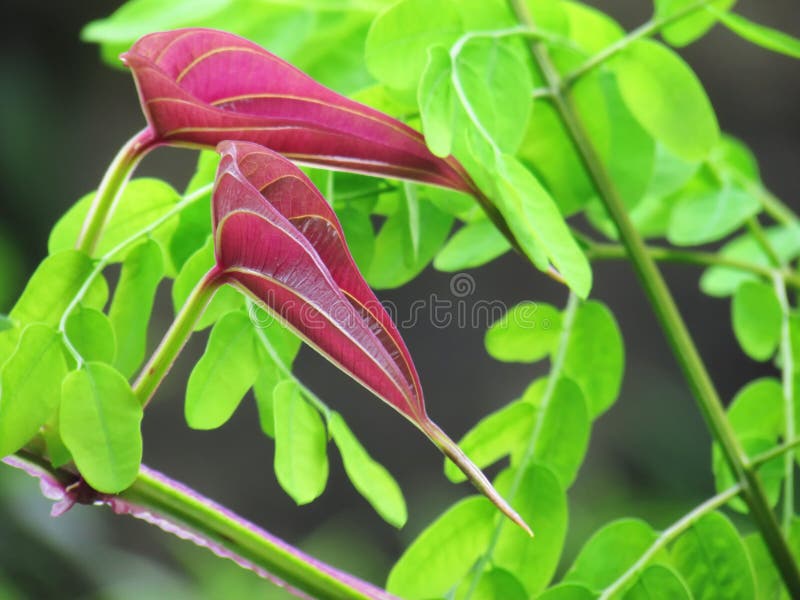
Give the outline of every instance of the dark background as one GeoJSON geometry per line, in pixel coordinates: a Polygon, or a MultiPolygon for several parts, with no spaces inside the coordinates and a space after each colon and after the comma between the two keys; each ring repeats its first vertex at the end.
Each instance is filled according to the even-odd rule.
{"type": "MultiPolygon", "coordinates": [[[[399,533],[380,520],[348,483],[334,450],[329,485],[321,500],[298,509],[277,484],[272,470],[272,443],[261,436],[253,404],[247,400],[231,422],[216,432],[194,432],[183,423],[183,381],[204,340],[198,335],[160,391],[145,420],[145,462],[198,489],[293,543],[301,543],[329,560],[381,582],[388,566],[419,530],[458,497],[471,492],[466,486],[453,486],[442,476],[440,455],[417,431],[318,357],[304,349],[296,370],[312,389],[343,414],[369,451],[396,476],[409,502],[409,524],[399,533]]],[[[94,188],[118,147],[143,125],[131,78],[100,63],[96,47],[78,41],[82,24],[113,12],[117,2],[86,1],[73,3],[5,0],[0,41],[0,276],[20,286],[44,255],[49,227],[77,198],[94,188]]],[[[594,296],[608,303],[620,322],[627,350],[626,374],[619,402],[594,427],[588,458],[570,495],[570,529],[565,561],[593,529],[612,518],[627,515],[646,517],[655,527],[663,527],[714,490],[709,467],[709,438],[692,399],[628,265],[605,263],[596,265],[594,296]]],[[[4,517],[0,519],[0,572],[31,596],[62,597],[91,596],[113,579],[140,577],[161,581],[163,564],[175,564],[186,552],[149,527],[104,511],[79,508],[55,522],[48,521],[46,503],[37,497],[34,482],[0,466],[0,482],[6,486],[4,517]],[[52,561],[52,569],[41,569],[42,561],[52,561]],[[145,557],[164,559],[156,566],[145,557]]],[[[682,52],[705,84],[724,130],[744,140],[757,154],[765,184],[792,207],[800,208],[800,63],[752,46],[719,27],[682,52]]],[[[456,439],[485,414],[514,398],[548,365],[512,366],[494,362],[484,354],[482,329],[436,328],[424,321],[403,332],[421,375],[431,416],[456,439]]],[[[695,267],[669,266],[663,268],[715,381],[726,402],[745,382],[773,370],[744,358],[731,334],[728,302],[708,298],[699,293],[695,267]]],[[[509,256],[473,272],[477,292],[466,300],[498,299],[510,305],[524,299],[564,304],[565,291],[515,257],[509,256]]],[[[741,0],[738,11],[760,22],[800,35],[800,12],[796,0],[741,0]]],[[[450,276],[429,269],[409,285],[380,295],[402,308],[431,293],[450,298],[450,276]]],[[[158,174],[182,186],[192,171],[194,154],[186,151],[160,150],[146,159],[140,174],[158,174]]],[[[590,1],[631,28],[647,20],[651,4],[642,0],[590,1]]],[[[161,333],[170,319],[168,303],[164,302],[154,329],[161,333]]],[[[20,287],[0,299],[0,313],[9,308],[20,287]]]]}

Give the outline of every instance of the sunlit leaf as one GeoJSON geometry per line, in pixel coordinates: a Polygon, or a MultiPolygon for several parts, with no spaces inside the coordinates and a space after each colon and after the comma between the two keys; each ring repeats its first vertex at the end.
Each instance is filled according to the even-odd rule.
{"type": "Polygon", "coordinates": [[[560,311],[551,305],[545,303],[523,302],[509,309],[501,319],[492,324],[485,336],[486,349],[490,356],[504,362],[519,362],[526,363],[539,361],[554,351],[560,335],[562,318],[560,311]]]}
{"type": "Polygon", "coordinates": [[[60,334],[44,324],[34,324],[25,328],[14,352],[8,357],[4,357],[0,375],[0,456],[5,456],[16,451],[28,442],[51,417],[58,408],[61,395],[61,381],[68,371],[60,334]]]}
{"type": "MultiPolygon", "coordinates": [[[[564,577],[564,581],[583,584],[592,589],[603,589],[611,584],[631,567],[658,537],[656,533],[646,522],[636,519],[620,519],[607,525],[593,535],[583,546],[573,564],[564,577]]],[[[662,550],[655,555],[651,562],[660,564],[669,562],[666,552],[662,550]]]]}
{"type": "Polygon", "coordinates": [[[341,454],[346,473],[356,488],[385,520],[396,527],[401,528],[407,520],[407,510],[401,490],[391,474],[381,465],[371,458],[339,414],[334,412],[329,415],[328,424],[330,433],[341,454]]]}
{"type": "Polygon", "coordinates": [[[590,589],[583,585],[572,583],[561,583],[549,589],[536,598],[539,600],[595,600],[596,596],[590,589]]]}
{"type": "Polygon", "coordinates": [[[732,427],[738,436],[743,437],[759,436],[775,440],[785,432],[784,403],[782,383],[773,378],[761,378],[750,382],[741,389],[736,395],[728,408],[728,418],[732,427]]]}
{"type": "Polygon", "coordinates": [[[102,363],[86,363],[82,369],[70,373],[63,381],[59,423],[61,437],[72,455],[81,474],[92,487],[101,492],[114,493],[121,491],[133,483],[138,473],[142,455],[142,439],[140,426],[143,415],[142,407],[124,377],[109,365],[102,363]]]}
{"type": "Polygon", "coordinates": [[[437,43],[448,46],[454,42],[462,32],[462,21],[456,3],[451,0],[404,0],[394,5],[376,18],[371,27],[367,37],[364,55],[370,73],[391,88],[402,90],[413,90],[425,65],[427,48],[437,43]],[[426,18],[419,18],[423,13],[426,18]]]}
{"type": "Polygon", "coordinates": [[[623,596],[623,600],[694,600],[686,585],[677,573],[670,567],[663,565],[651,565],[645,569],[623,596]]]}
{"type": "Polygon", "coordinates": [[[716,22],[718,15],[718,11],[726,11],[735,4],[736,0],[718,0],[708,4],[718,10],[712,12],[705,10],[703,6],[696,3],[691,0],[655,0],[656,17],[662,19],[672,18],[676,16],[685,15],[663,29],[662,34],[669,43],[675,46],[685,46],[703,36],[716,22]],[[690,12],[685,12],[694,7],[690,12]]]}
{"type": "MultiPolygon", "coordinates": [[[[171,210],[180,199],[179,194],[167,183],[159,179],[142,178],[130,181],[126,186],[108,224],[104,229],[103,235],[94,252],[95,256],[102,256],[171,210]]],[[[51,254],[74,247],[95,194],[91,193],[82,198],[60,219],[51,232],[47,248],[51,254]]],[[[163,224],[150,234],[152,238],[166,244],[178,225],[177,215],[163,224]]],[[[114,258],[122,262],[128,251],[124,251],[114,258]]]]}
{"type": "Polygon", "coordinates": [[[324,491],[328,479],[327,436],[324,424],[317,410],[310,405],[302,395],[298,386],[294,381],[287,380],[280,383],[274,388],[275,473],[281,486],[295,501],[298,505],[306,504],[314,500],[324,491]]]}
{"type": "Polygon", "coordinates": [[[761,205],[758,199],[746,191],[734,185],[726,184],[721,187],[695,195],[682,196],[672,209],[667,238],[673,245],[699,245],[719,240],[739,228],[751,217],[760,211],[761,205]]]}
{"type": "Polygon", "coordinates": [[[108,317],[96,309],[79,306],[70,313],[65,325],[65,333],[71,344],[85,361],[97,361],[111,364],[114,360],[116,353],[117,343],[112,325],[108,317]]]}
{"type": "Polygon", "coordinates": [[[253,324],[246,313],[238,311],[225,314],[213,327],[204,353],[193,368],[187,384],[185,407],[185,415],[188,425],[195,429],[215,429],[229,420],[246,393],[254,383],[259,374],[260,364],[256,343],[253,324]]]}
{"type": "Polygon", "coordinates": [[[446,243],[436,256],[433,262],[435,268],[440,271],[449,272],[459,271],[484,265],[509,251],[511,247],[508,241],[491,222],[484,218],[473,223],[467,224],[456,232],[446,243]]]}
{"type": "Polygon", "coordinates": [[[506,570],[495,567],[482,574],[473,590],[473,578],[467,577],[460,585],[455,596],[455,600],[464,600],[468,598],[472,600],[526,600],[529,596],[519,580],[506,570]]]}
{"type": "Polygon", "coordinates": [[[722,23],[732,31],[744,39],[763,48],[794,58],[800,59],[800,39],[773,28],[755,23],[740,15],[728,12],[730,13],[716,13],[722,23]]]}
{"type": "Polygon", "coordinates": [[[764,361],[773,356],[780,342],[783,317],[782,308],[772,285],[759,281],[745,281],[736,291],[733,297],[731,306],[733,330],[740,345],[747,355],[756,360],[764,361]]]}
{"type": "Polygon", "coordinates": [[[116,336],[117,350],[114,366],[125,376],[131,376],[141,364],[145,355],[147,344],[147,330],[153,308],[157,288],[164,274],[164,268],[162,250],[155,241],[148,240],[135,248],[125,259],[108,314],[116,336]]]}
{"type": "Polygon", "coordinates": [[[424,530],[405,551],[390,572],[386,586],[388,591],[408,600],[424,600],[443,595],[467,574],[476,560],[482,555],[489,543],[495,524],[495,509],[484,498],[470,497],[455,504],[424,530]]]}
{"type": "Polygon", "coordinates": [[[752,568],[743,543],[736,529],[730,521],[718,511],[705,515],[680,536],[673,546],[671,552],[675,567],[682,575],[692,593],[692,597],[699,599],[742,600],[755,598],[755,589],[752,568]]]}
{"type": "Polygon", "coordinates": [[[677,155],[687,160],[703,159],[716,144],[719,136],[719,129],[713,109],[701,84],[692,70],[677,54],[660,44],[647,40],[639,40],[631,44],[614,59],[612,64],[623,98],[633,114],[650,134],[677,155]]]}
{"type": "Polygon", "coordinates": [[[621,385],[624,367],[624,349],[622,337],[614,316],[606,306],[596,301],[583,303],[578,309],[569,336],[563,364],[564,373],[579,386],[588,405],[590,414],[594,418],[601,414],[611,406],[616,399],[621,385]]]}

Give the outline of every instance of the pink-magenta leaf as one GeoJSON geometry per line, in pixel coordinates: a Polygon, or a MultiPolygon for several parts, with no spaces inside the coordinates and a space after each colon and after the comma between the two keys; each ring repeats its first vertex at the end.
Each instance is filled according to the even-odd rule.
{"type": "Polygon", "coordinates": [[[452,158],[438,158],[429,151],[421,134],[395,119],[334,92],[256,44],[226,32],[196,28],[150,34],[138,40],[121,58],[133,72],[147,120],[161,143],[213,147],[222,141],[232,139],[259,143],[297,161],[324,167],[396,178],[416,180],[475,193],[475,186],[458,162],[452,158]]]}
{"type": "Polygon", "coordinates": [[[410,420],[465,472],[472,482],[509,516],[527,530],[526,525],[497,493],[482,473],[427,416],[420,382],[409,353],[394,323],[358,271],[346,244],[341,227],[332,209],[307,177],[286,158],[261,146],[245,142],[223,142],[218,149],[222,155],[212,200],[213,222],[217,269],[222,280],[238,287],[276,314],[311,346],[410,420]]]}

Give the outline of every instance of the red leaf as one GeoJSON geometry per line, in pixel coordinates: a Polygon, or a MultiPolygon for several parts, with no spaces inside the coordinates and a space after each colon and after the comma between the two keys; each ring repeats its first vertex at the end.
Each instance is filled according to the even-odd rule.
{"type": "Polygon", "coordinates": [[[147,120],[162,143],[212,147],[227,139],[256,142],[297,161],[323,167],[419,181],[452,188],[474,194],[477,189],[455,158],[441,159],[430,153],[421,134],[387,115],[344,97],[318,83],[291,65],[251,42],[229,33],[207,29],[184,29],[147,35],[137,41],[121,58],[132,70],[147,120]]]}
{"type": "Polygon", "coordinates": [[[525,524],[497,493],[482,473],[427,416],[419,380],[409,353],[396,327],[358,271],[346,245],[341,226],[329,205],[304,174],[283,156],[254,144],[242,142],[223,142],[218,149],[222,155],[212,201],[217,269],[222,280],[236,286],[268,307],[309,344],[339,367],[405,416],[420,429],[467,474],[471,481],[511,518],[527,529],[525,524]]]}

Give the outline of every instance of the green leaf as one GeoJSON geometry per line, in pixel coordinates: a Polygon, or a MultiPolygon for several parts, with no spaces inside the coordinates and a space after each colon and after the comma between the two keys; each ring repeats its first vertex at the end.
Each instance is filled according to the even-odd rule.
{"type": "Polygon", "coordinates": [[[85,361],[94,361],[112,363],[115,359],[117,343],[112,325],[107,315],[95,309],[79,306],[70,313],[65,326],[65,332],[69,341],[85,361]]]}
{"type": "Polygon", "coordinates": [[[651,565],[637,579],[634,584],[623,596],[624,600],[693,600],[693,597],[680,577],[673,569],[664,565],[651,565]]]}
{"type": "Polygon", "coordinates": [[[436,44],[451,45],[463,31],[461,18],[455,3],[449,0],[404,0],[393,5],[374,20],[367,36],[364,56],[368,70],[379,81],[397,90],[410,90],[414,89],[425,66],[428,47],[436,44]]]}
{"type": "Polygon", "coordinates": [[[433,154],[440,157],[447,157],[452,151],[454,134],[460,129],[459,123],[464,117],[460,101],[452,85],[452,61],[447,47],[437,45],[430,48],[428,52],[428,59],[419,84],[417,96],[426,143],[433,154]]]}
{"type": "MultiPolygon", "coordinates": [[[[659,199],[663,199],[677,192],[687,184],[697,172],[700,165],[696,162],[685,161],[668,150],[664,145],[656,143],[654,166],[646,194],[659,199]]],[[[727,141],[723,136],[722,143],[727,141]]],[[[716,152],[722,144],[715,149],[716,152]]]]}
{"type": "Polygon", "coordinates": [[[281,486],[299,505],[310,503],[324,491],[328,477],[327,436],[324,424],[318,412],[305,400],[296,381],[285,380],[274,387],[274,415],[275,449],[274,466],[276,475],[281,486]]]}
{"type": "Polygon", "coordinates": [[[58,408],[61,389],[61,380],[68,371],[60,336],[53,328],[40,324],[27,326],[23,331],[15,351],[4,363],[0,372],[0,458],[18,450],[27,443],[52,416],[58,408]]]}
{"type": "MultiPolygon", "coordinates": [[[[582,548],[573,564],[564,577],[565,582],[581,583],[592,589],[604,589],[626,572],[657,539],[657,534],[646,522],[636,519],[620,519],[607,525],[593,535],[582,548]]],[[[665,551],[659,551],[653,559],[652,563],[668,563],[668,557],[665,551]]]]}
{"type": "Polygon", "coordinates": [[[759,281],[745,281],[737,290],[733,297],[731,306],[733,330],[739,343],[746,354],[755,360],[764,361],[772,357],[777,349],[781,339],[781,330],[783,319],[783,311],[779,300],[772,285],[759,281]]]}
{"type": "Polygon", "coordinates": [[[63,381],[59,423],[61,437],[72,455],[81,474],[92,487],[104,493],[117,493],[129,487],[136,479],[142,456],[141,422],[143,417],[143,410],[126,379],[116,370],[104,363],[86,363],[82,369],[70,373],[63,381]]]}
{"type": "Polygon", "coordinates": [[[218,428],[228,421],[233,414],[246,393],[255,382],[261,367],[254,332],[254,326],[247,313],[239,311],[225,314],[213,327],[204,353],[192,370],[186,389],[185,410],[186,421],[190,428],[208,430],[218,428]]]}
{"type": "Polygon", "coordinates": [[[552,471],[534,463],[523,472],[513,499],[509,496],[516,474],[515,469],[509,469],[500,474],[495,482],[498,491],[507,498],[536,534],[533,538],[518,527],[503,527],[493,554],[493,564],[510,572],[522,582],[530,598],[543,590],[554,574],[559,561],[567,530],[567,504],[566,495],[552,471]]]}
{"type": "Polygon", "coordinates": [[[785,432],[784,401],[782,383],[773,378],[761,378],[747,384],[737,393],[728,409],[728,418],[731,425],[737,435],[743,438],[757,436],[775,440],[785,432]]]}
{"type": "MultiPolygon", "coordinates": [[[[778,570],[760,534],[754,533],[744,537],[743,541],[752,565],[755,579],[756,598],[781,600],[789,598],[778,570]]],[[[788,538],[790,549],[796,561],[800,558],[800,520],[795,516],[791,522],[788,538]]]]}
{"type": "Polygon", "coordinates": [[[6,331],[11,329],[14,327],[14,323],[8,316],[0,314],[0,332],[6,331]]]}
{"type": "Polygon", "coordinates": [[[532,363],[542,359],[555,350],[561,333],[562,319],[560,311],[551,305],[546,303],[522,302],[508,310],[504,316],[490,327],[485,336],[485,343],[488,354],[498,361],[532,363]]]}
{"type": "Polygon", "coordinates": [[[709,161],[715,170],[735,181],[760,183],[761,181],[758,163],[752,152],[742,141],[724,133],[718,145],[709,157],[709,161]]]}
{"type": "Polygon", "coordinates": [[[456,592],[455,600],[507,600],[527,600],[529,596],[519,580],[506,570],[498,568],[492,568],[482,574],[475,588],[471,590],[473,583],[472,577],[466,577],[456,592]]]}
{"type": "MultiPolygon", "coordinates": [[[[722,297],[731,295],[738,289],[742,282],[756,279],[757,275],[729,267],[715,266],[706,270],[701,278],[700,285],[703,292],[711,296],[722,297]]],[[[771,262],[764,252],[759,242],[750,235],[745,234],[727,243],[719,252],[725,258],[744,261],[767,267],[771,266],[771,262]]],[[[782,263],[787,263],[800,255],[800,229],[796,226],[780,226],[766,229],[766,234],[769,241],[782,263]]]]}
{"type": "MultiPolygon", "coordinates": [[[[709,4],[718,10],[712,12],[701,7],[663,28],[661,33],[666,41],[675,46],[685,46],[703,36],[716,22],[718,15],[718,11],[727,11],[737,0],[718,0],[709,4]]],[[[655,0],[656,18],[661,19],[667,19],[697,4],[694,0],[655,0]]]]}
{"type": "Polygon", "coordinates": [[[130,377],[139,367],[144,359],[147,343],[147,330],[153,308],[156,291],[164,273],[164,267],[161,248],[154,240],[148,240],[132,250],[123,263],[119,281],[109,311],[109,317],[117,338],[117,353],[113,365],[124,375],[130,377]]]}
{"type": "Polygon", "coordinates": [[[739,228],[751,217],[757,214],[761,208],[761,202],[750,193],[732,184],[726,184],[719,188],[703,192],[697,195],[686,195],[681,197],[672,210],[667,236],[671,243],[678,246],[699,245],[719,240],[739,228]]]}
{"type": "Polygon", "coordinates": [[[592,282],[592,272],[586,257],[572,236],[554,201],[533,175],[514,157],[503,155],[496,174],[500,195],[495,198],[497,205],[523,249],[539,268],[545,268],[541,263],[542,251],[559,271],[568,285],[579,297],[584,298],[588,295],[592,282]]]}
{"type": "MultiPolygon", "coordinates": [[[[103,256],[119,244],[137,233],[171,210],[180,199],[180,195],[167,183],[158,179],[143,178],[130,181],[126,186],[94,252],[94,256],[103,256]]],[[[74,247],[95,194],[91,193],[83,197],[60,219],[51,232],[48,244],[50,254],[74,247]]],[[[177,215],[166,222],[150,233],[150,237],[162,243],[166,246],[178,223],[177,215]]],[[[113,257],[118,261],[124,260],[129,250],[113,257]]]]}
{"type": "Polygon", "coordinates": [[[579,386],[588,405],[590,414],[594,419],[609,408],[616,399],[621,385],[624,367],[624,351],[623,340],[614,316],[606,306],[596,301],[590,301],[581,305],[577,310],[568,339],[563,365],[564,373],[579,386]]]}
{"type": "MultiPolygon", "coordinates": [[[[210,206],[211,190],[206,195],[183,209],[179,215],[177,227],[170,241],[169,254],[173,266],[178,272],[190,256],[202,248],[211,232],[210,206]]],[[[220,157],[215,151],[200,151],[196,169],[184,193],[188,195],[214,182],[220,157]]]]}
{"type": "Polygon", "coordinates": [[[419,222],[425,225],[420,231],[420,238],[416,260],[410,263],[406,260],[414,252],[407,250],[413,247],[408,219],[408,211],[398,210],[386,220],[376,238],[374,254],[365,278],[373,288],[382,289],[394,288],[406,283],[418,275],[432,259],[446,239],[452,226],[452,217],[440,211],[428,201],[421,201],[419,205],[419,222]]]}
{"type": "Polygon", "coordinates": [[[616,75],[623,98],[634,116],[648,132],[678,156],[687,160],[697,160],[705,158],[718,141],[719,129],[712,106],[701,84],[692,70],[678,55],[661,44],[646,40],[638,40],[627,47],[610,63],[616,75]]]}
{"type": "MultiPolygon", "coordinates": [[[[43,323],[56,327],[66,309],[78,292],[93,269],[93,263],[89,257],[77,250],[64,250],[48,257],[39,265],[27,284],[20,298],[8,316],[17,324],[43,323]]],[[[108,289],[104,277],[98,276],[92,283],[82,301],[83,305],[92,308],[102,309],[108,297],[108,289]]]]}
{"type": "MultiPolygon", "coordinates": [[[[487,467],[504,456],[526,446],[535,422],[535,410],[531,403],[518,401],[509,404],[483,418],[457,443],[467,456],[480,468],[487,467]]],[[[466,481],[466,475],[449,460],[445,459],[444,471],[446,476],[455,483],[466,481]]]]}
{"type": "MultiPolygon", "coordinates": [[[[591,425],[590,417],[584,397],[579,387],[572,380],[560,376],[552,390],[548,389],[549,378],[540,378],[530,385],[521,400],[536,407],[535,424],[530,435],[536,435],[532,456],[538,462],[550,468],[556,476],[564,489],[568,488],[574,480],[588,448],[591,425]],[[546,398],[549,390],[550,397],[546,398]]],[[[522,457],[519,450],[512,455],[512,467],[522,457]]]]}
{"type": "Polygon", "coordinates": [[[433,263],[437,270],[447,272],[454,272],[481,266],[495,259],[509,251],[511,247],[510,243],[488,219],[480,219],[461,228],[449,239],[436,256],[433,263]]]}
{"type": "Polygon", "coordinates": [[[794,58],[800,59],[800,39],[778,30],[751,21],[740,15],[733,13],[717,13],[719,20],[729,29],[744,39],[763,48],[794,58]]]}
{"type": "Polygon", "coordinates": [[[539,600],[596,600],[596,595],[590,589],[580,584],[568,583],[561,583],[549,589],[536,598],[539,600]]]}
{"type": "Polygon", "coordinates": [[[748,558],[745,547],[736,529],[730,521],[720,513],[714,512],[704,516],[678,538],[671,551],[674,564],[688,585],[694,598],[700,599],[729,600],[749,600],[755,597],[754,579],[751,564],[748,558]]]}
{"type": "Polygon", "coordinates": [[[455,504],[424,530],[405,551],[389,573],[386,590],[407,600],[424,600],[444,595],[469,572],[475,562],[485,552],[493,532],[497,515],[495,507],[482,497],[472,496],[455,504]]]}
{"type": "MultiPolygon", "coordinates": [[[[778,456],[766,462],[757,469],[763,484],[767,500],[770,506],[774,507],[779,500],[784,472],[784,462],[782,457],[778,456]]],[[[712,468],[717,492],[721,492],[736,484],[737,480],[732,474],[718,446],[714,444],[712,448],[712,468]]],[[[752,458],[763,452],[773,449],[776,444],[774,439],[763,434],[745,435],[740,438],[741,444],[748,457],[752,458]]],[[[747,513],[748,509],[744,501],[738,498],[733,498],[727,505],[738,512],[747,513]]]]}
{"type": "MultiPolygon", "coordinates": [[[[176,314],[180,311],[194,288],[215,264],[213,238],[209,237],[204,246],[196,252],[185,262],[173,284],[172,293],[173,306],[176,314]]],[[[244,306],[245,300],[241,293],[232,287],[225,285],[218,288],[202,315],[194,327],[194,331],[199,331],[211,325],[226,313],[239,310],[244,306]]]]}
{"type": "Polygon", "coordinates": [[[347,207],[336,211],[345,235],[347,245],[360,271],[367,272],[371,263],[375,248],[375,232],[371,221],[369,212],[351,207],[347,207]]]}
{"type": "Polygon", "coordinates": [[[407,510],[401,489],[388,471],[381,465],[372,459],[351,431],[339,413],[332,412],[328,419],[328,425],[331,435],[341,454],[346,473],[354,486],[361,494],[385,520],[396,527],[401,528],[407,520],[407,510]]]}

